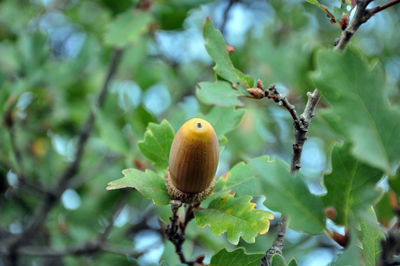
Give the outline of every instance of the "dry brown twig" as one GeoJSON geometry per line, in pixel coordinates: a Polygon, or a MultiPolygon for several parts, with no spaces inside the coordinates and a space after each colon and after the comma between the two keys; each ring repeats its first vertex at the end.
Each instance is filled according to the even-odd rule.
{"type": "Polygon", "coordinates": [[[188,265],[203,265],[204,256],[200,256],[195,259],[196,260],[190,261],[186,259],[182,249],[183,244],[186,238],[186,228],[188,224],[194,217],[194,209],[198,207],[198,205],[189,204],[185,204],[185,211],[183,220],[180,219],[179,214],[179,210],[183,203],[177,200],[171,200],[171,205],[172,215],[170,218],[170,223],[167,227],[165,231],[168,239],[173,243],[175,247],[175,251],[179,257],[181,263],[188,265]]]}

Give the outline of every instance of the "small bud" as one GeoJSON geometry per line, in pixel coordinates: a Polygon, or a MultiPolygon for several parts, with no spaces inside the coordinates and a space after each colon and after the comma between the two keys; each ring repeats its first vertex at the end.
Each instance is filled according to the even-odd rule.
{"type": "Polygon", "coordinates": [[[258,88],[264,91],[264,89],[265,91],[264,86],[261,80],[257,80],[257,88],[258,88]]]}
{"type": "Polygon", "coordinates": [[[262,89],[258,88],[250,88],[246,90],[248,91],[247,92],[251,94],[253,96],[258,99],[260,99],[264,97],[264,91],[262,89]]]}
{"type": "Polygon", "coordinates": [[[235,50],[234,46],[233,46],[226,44],[226,48],[225,49],[227,53],[229,53],[235,51],[235,50]]]}
{"type": "Polygon", "coordinates": [[[324,209],[324,210],[326,217],[332,220],[333,222],[337,217],[337,213],[336,209],[332,206],[329,206],[324,209]]]}
{"type": "Polygon", "coordinates": [[[348,243],[349,239],[349,234],[347,230],[345,234],[346,235],[342,235],[338,233],[335,231],[332,232],[334,233],[330,233],[330,237],[337,243],[343,247],[346,247],[348,243]]]}
{"type": "Polygon", "coordinates": [[[348,16],[344,13],[343,12],[340,22],[340,26],[342,30],[345,30],[347,27],[348,26],[349,20],[348,16]]]}

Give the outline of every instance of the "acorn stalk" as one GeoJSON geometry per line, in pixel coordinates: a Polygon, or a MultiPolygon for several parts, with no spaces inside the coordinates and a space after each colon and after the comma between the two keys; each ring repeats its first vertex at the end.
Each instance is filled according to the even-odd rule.
{"type": "Polygon", "coordinates": [[[185,203],[199,203],[204,199],[211,194],[215,186],[215,174],[217,169],[219,157],[219,146],[217,137],[214,129],[211,124],[204,120],[199,118],[193,118],[183,124],[176,134],[171,147],[169,158],[169,166],[166,177],[166,182],[169,194],[173,199],[181,201],[185,203]]]}

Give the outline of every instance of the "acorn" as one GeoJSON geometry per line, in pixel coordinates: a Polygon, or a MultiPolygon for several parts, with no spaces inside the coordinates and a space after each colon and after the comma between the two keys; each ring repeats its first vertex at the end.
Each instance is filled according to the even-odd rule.
{"type": "Polygon", "coordinates": [[[210,195],[214,189],[215,185],[215,174],[217,169],[219,157],[219,145],[217,136],[213,127],[209,122],[199,118],[194,118],[185,122],[178,131],[174,138],[169,155],[169,167],[166,176],[166,183],[169,195],[175,200],[179,200],[184,203],[198,204],[210,195]]]}

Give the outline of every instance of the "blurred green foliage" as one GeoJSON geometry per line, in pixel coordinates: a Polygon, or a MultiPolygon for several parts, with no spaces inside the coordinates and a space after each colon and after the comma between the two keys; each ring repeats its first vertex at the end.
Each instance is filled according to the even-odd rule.
{"type": "MultiPolygon", "coordinates": [[[[116,1],[102,0],[2,0],[0,4],[0,111],[2,119],[0,126],[0,248],[8,237],[18,236],[27,226],[44,199],[17,177],[23,175],[33,184],[51,191],[74,158],[80,133],[91,112],[94,116],[95,123],[83,153],[78,172],[71,178],[66,189],[28,244],[39,249],[46,246],[58,251],[94,240],[104,229],[113,210],[125,191],[105,191],[107,183],[121,177],[121,170],[131,168],[151,170],[134,175],[143,177],[129,192],[127,203],[118,215],[107,241],[117,252],[101,252],[79,256],[50,257],[19,255],[19,265],[159,265],[180,265],[174,248],[161,233],[170,214],[168,206],[154,206],[152,191],[144,190],[153,179],[162,187],[161,175],[167,164],[168,150],[154,151],[159,141],[167,150],[170,139],[184,121],[195,116],[203,117],[213,123],[223,148],[217,176],[227,176],[218,180],[215,195],[203,203],[218,207],[218,198],[232,190],[237,194],[231,199],[257,205],[256,211],[288,214],[290,227],[284,249],[285,262],[278,256],[274,257],[274,265],[285,265],[293,256],[301,266],[315,261],[322,265],[332,262],[338,265],[372,263],[379,255],[379,242],[385,229],[397,220],[391,204],[398,198],[400,141],[398,137],[400,92],[399,7],[395,6],[376,15],[356,33],[348,50],[342,54],[331,51],[340,30],[336,24],[331,25],[324,12],[309,1],[243,0],[235,2],[224,20],[229,1],[193,0],[116,1]],[[274,82],[300,112],[306,103],[305,93],[317,86],[323,95],[317,115],[313,120],[303,154],[301,174],[291,177],[284,162],[289,162],[294,142],[292,120],[288,113],[271,101],[250,99],[245,89],[252,86],[259,77],[266,86],[274,82]],[[108,93],[103,107],[96,106],[96,97],[104,83],[115,47],[123,50],[122,58],[108,88],[108,93]],[[332,229],[350,232],[353,236],[344,250],[324,233],[332,229]],[[337,209],[337,220],[327,220],[323,212],[327,206],[337,209]],[[168,127],[167,139],[156,135],[158,124],[168,127]],[[225,43],[234,46],[234,50],[227,53],[225,43]],[[327,256],[316,256],[322,249],[329,252],[327,256]],[[218,31],[225,24],[223,35],[218,31]],[[260,155],[270,155],[272,161],[260,155]],[[231,86],[238,82],[236,90],[231,86]]],[[[252,244],[230,238],[230,233],[219,236],[213,234],[227,231],[224,224],[201,228],[193,222],[188,225],[184,253],[192,259],[203,253],[212,265],[230,265],[233,255],[253,266],[270,245],[275,235],[276,223],[272,221],[269,233],[257,236],[252,244]]],[[[321,1],[338,18],[351,2],[321,1]]],[[[163,193],[157,201],[165,204],[169,198],[163,193]]],[[[248,240],[266,228],[250,233],[248,240]]],[[[293,259],[288,265],[298,264],[293,259]]]]}

